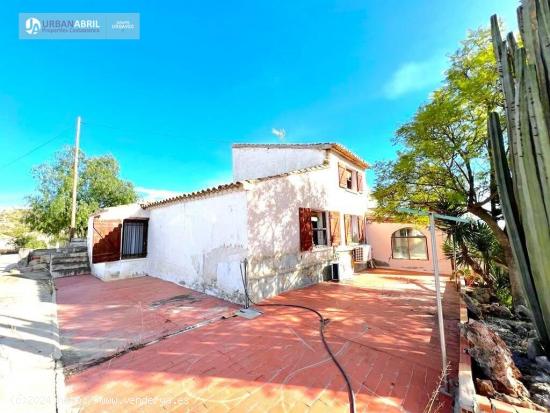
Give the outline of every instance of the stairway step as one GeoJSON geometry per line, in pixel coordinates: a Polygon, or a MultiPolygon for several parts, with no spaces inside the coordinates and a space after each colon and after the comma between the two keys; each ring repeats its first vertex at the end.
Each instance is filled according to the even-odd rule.
{"type": "Polygon", "coordinates": [[[90,269],[86,267],[79,267],[81,268],[65,269],[53,270],[52,269],[51,274],[53,278],[58,278],[77,275],[85,274],[89,274],[90,273],[90,269]]]}
{"type": "Polygon", "coordinates": [[[88,263],[76,262],[78,263],[70,263],[56,264],[52,264],[51,267],[52,272],[55,271],[69,269],[88,268],[89,270],[89,267],[88,263]]]}
{"type": "Polygon", "coordinates": [[[85,255],[71,256],[56,256],[52,258],[52,265],[70,263],[68,264],[77,263],[88,263],[88,258],[87,254],[83,254],[85,255]]]}

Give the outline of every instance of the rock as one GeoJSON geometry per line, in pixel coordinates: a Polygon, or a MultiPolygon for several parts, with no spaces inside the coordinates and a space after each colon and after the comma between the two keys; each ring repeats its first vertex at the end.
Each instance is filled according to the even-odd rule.
{"type": "Polygon", "coordinates": [[[461,326],[462,333],[472,345],[469,351],[470,355],[474,358],[486,376],[491,380],[496,391],[520,398],[529,398],[529,392],[519,380],[521,375],[512,358],[512,354],[504,341],[494,332],[483,323],[478,321],[471,320],[470,322],[461,326]]]}
{"type": "Polygon", "coordinates": [[[527,354],[529,359],[535,361],[538,356],[540,356],[544,355],[544,351],[542,347],[538,338],[529,338],[527,342],[527,354]]]}
{"type": "Polygon", "coordinates": [[[550,407],[550,384],[546,383],[533,383],[530,387],[532,394],[531,400],[536,403],[542,406],[550,407]]]}
{"type": "Polygon", "coordinates": [[[546,356],[537,356],[535,359],[536,362],[539,367],[548,373],[550,373],[550,360],[549,362],[546,356]]]}
{"type": "Polygon", "coordinates": [[[497,393],[494,397],[495,399],[503,401],[514,406],[518,406],[536,411],[546,412],[547,410],[543,407],[529,400],[516,398],[505,394],[497,393]]]}
{"type": "Polygon", "coordinates": [[[471,291],[471,295],[473,299],[482,304],[489,304],[494,301],[496,300],[496,298],[489,288],[475,288],[471,291]]]}
{"type": "Polygon", "coordinates": [[[462,297],[466,305],[469,312],[473,318],[478,320],[482,318],[482,315],[479,304],[476,300],[464,293],[461,293],[462,297]]]}
{"type": "Polygon", "coordinates": [[[493,303],[489,305],[484,305],[484,311],[488,313],[497,317],[508,319],[512,318],[513,316],[510,310],[506,307],[500,304],[496,303],[493,303]]]}
{"type": "Polygon", "coordinates": [[[531,311],[525,306],[523,305],[519,305],[515,307],[515,312],[517,316],[521,319],[526,320],[532,320],[532,315],[531,311]]]}
{"type": "Polygon", "coordinates": [[[476,378],[476,386],[478,394],[488,397],[492,397],[494,396],[496,392],[492,383],[490,380],[482,380],[478,378],[476,378]]]}

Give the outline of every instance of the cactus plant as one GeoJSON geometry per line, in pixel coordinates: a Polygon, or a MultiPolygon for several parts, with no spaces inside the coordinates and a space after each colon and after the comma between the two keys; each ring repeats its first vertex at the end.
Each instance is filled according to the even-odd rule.
{"type": "Polygon", "coordinates": [[[498,113],[491,113],[488,127],[492,161],[503,211],[516,262],[521,271],[523,288],[533,313],[533,318],[541,341],[550,357],[550,136],[550,79],[548,71],[550,64],[550,0],[524,0],[518,10],[518,20],[522,47],[519,46],[511,32],[504,41],[501,36],[497,18],[492,16],[491,23],[494,51],[499,65],[501,86],[505,97],[507,153],[498,113]]]}

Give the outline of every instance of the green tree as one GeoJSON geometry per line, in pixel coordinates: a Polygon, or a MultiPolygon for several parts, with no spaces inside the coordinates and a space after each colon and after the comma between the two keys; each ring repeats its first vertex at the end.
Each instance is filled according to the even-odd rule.
{"type": "MultiPolygon", "coordinates": [[[[56,154],[53,161],[45,163],[33,168],[33,176],[37,182],[36,192],[28,197],[29,209],[24,220],[33,229],[60,239],[67,239],[70,222],[72,189],[72,167],[74,155],[74,148],[67,147],[56,154]]],[[[122,180],[119,176],[119,165],[115,158],[111,155],[87,158],[84,153],[80,152],[79,165],[79,178],[77,190],[77,204],[76,231],[77,235],[82,236],[86,233],[88,216],[99,209],[134,202],[138,199],[132,183],[122,180]]]]}
{"type": "Polygon", "coordinates": [[[445,203],[456,206],[484,221],[491,230],[502,248],[505,263],[508,269],[512,293],[515,305],[525,303],[518,274],[506,229],[502,227],[503,221],[489,156],[487,129],[488,111],[502,113],[504,105],[503,98],[498,85],[498,71],[493,53],[489,29],[480,29],[470,33],[458,51],[451,56],[451,64],[442,87],[434,92],[430,101],[419,108],[411,121],[403,125],[397,130],[394,144],[399,146],[397,160],[376,163],[377,177],[373,194],[378,202],[376,214],[380,216],[392,214],[400,206],[428,209],[448,213],[441,205],[445,203]]]}

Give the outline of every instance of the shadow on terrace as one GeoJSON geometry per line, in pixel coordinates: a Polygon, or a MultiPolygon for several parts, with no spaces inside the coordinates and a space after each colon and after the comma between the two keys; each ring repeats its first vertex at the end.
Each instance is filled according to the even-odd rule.
{"type": "MultiPolygon", "coordinates": [[[[130,411],[133,403],[140,403],[138,411],[157,411],[161,408],[183,411],[265,411],[280,409],[284,411],[303,411],[319,409],[326,411],[347,411],[347,396],[345,384],[334,364],[329,359],[319,338],[319,323],[314,315],[296,309],[263,307],[264,315],[253,320],[230,317],[112,359],[68,378],[69,403],[77,404],[81,411],[130,411]]],[[[432,392],[437,388],[440,368],[439,343],[432,276],[384,272],[357,275],[350,283],[325,283],[285,293],[268,301],[309,305],[321,311],[330,321],[327,330],[327,337],[332,348],[352,379],[359,411],[395,411],[422,412],[432,392]]],[[[452,282],[446,282],[444,296],[449,358],[455,372],[458,355],[457,335],[458,297],[452,282]]],[[[62,313],[72,308],[75,314],[85,314],[91,309],[68,297],[60,310],[61,329],[75,335],[93,335],[93,328],[79,333],[79,328],[87,328],[78,317],[65,319],[62,313]]],[[[138,296],[140,279],[134,279],[123,290],[120,296],[133,297],[138,296]]],[[[166,282],[144,277],[153,281],[157,289],[162,290],[166,282]]],[[[170,284],[183,295],[189,290],[170,284]]],[[[108,334],[108,325],[95,327],[108,334]]],[[[450,411],[449,402],[445,401],[442,411],[450,411]]],[[[151,291],[154,284],[140,286],[151,291]]],[[[102,299],[110,300],[108,291],[102,299]]]]}

